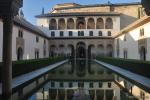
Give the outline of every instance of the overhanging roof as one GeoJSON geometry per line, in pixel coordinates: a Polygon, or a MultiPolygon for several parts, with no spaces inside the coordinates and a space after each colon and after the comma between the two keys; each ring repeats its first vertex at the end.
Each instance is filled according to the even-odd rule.
{"type": "Polygon", "coordinates": [[[145,16],[140,19],[134,22],[123,29],[118,33],[113,37],[115,38],[124,34],[125,34],[130,31],[143,25],[149,22],[150,22],[150,16],[145,16]]]}
{"type": "Polygon", "coordinates": [[[22,17],[18,16],[14,17],[14,24],[22,27],[25,29],[26,29],[36,34],[46,38],[49,38],[46,34],[37,27],[26,20],[22,17]]]}
{"type": "Polygon", "coordinates": [[[73,13],[50,13],[38,15],[35,17],[39,18],[50,17],[61,17],[64,16],[62,17],[69,16],[80,16],[78,17],[83,16],[120,16],[120,13],[112,12],[77,12],[73,13]]]}

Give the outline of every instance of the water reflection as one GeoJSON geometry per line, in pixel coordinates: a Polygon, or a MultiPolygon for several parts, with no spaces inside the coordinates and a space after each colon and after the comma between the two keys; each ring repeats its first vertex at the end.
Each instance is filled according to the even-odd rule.
{"type": "Polygon", "coordinates": [[[82,60],[71,60],[67,63],[53,70],[49,73],[49,76],[51,80],[71,80],[69,81],[78,80],[85,80],[83,81],[90,80],[96,81],[101,80],[110,80],[110,81],[114,80],[114,76],[113,73],[108,73],[107,69],[106,69],[102,67],[90,60],[86,60],[80,59],[82,60]]]}
{"type": "Polygon", "coordinates": [[[86,74],[86,60],[77,60],[76,65],[77,76],[82,77],[84,77],[86,74]]]}
{"type": "Polygon", "coordinates": [[[28,99],[31,100],[105,100],[111,100],[116,97],[117,98],[119,98],[120,89],[119,88],[113,81],[114,81],[114,74],[112,73],[108,73],[107,69],[104,68],[90,60],[87,60],[82,59],[78,60],[71,60],[67,63],[53,70],[49,73],[49,79],[52,81],[50,81],[35,94],[36,99],[28,99]]]}

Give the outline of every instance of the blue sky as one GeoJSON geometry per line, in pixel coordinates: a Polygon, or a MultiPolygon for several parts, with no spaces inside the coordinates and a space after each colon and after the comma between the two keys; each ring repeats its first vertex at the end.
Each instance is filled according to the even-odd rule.
{"type": "MultiPolygon", "coordinates": [[[[43,7],[45,9],[45,13],[46,12],[50,11],[53,7],[54,6],[57,4],[68,3],[75,3],[84,4],[82,5],[87,4],[100,4],[108,2],[108,0],[23,0],[24,1],[23,6],[23,8],[22,8],[26,19],[31,22],[31,23],[36,24],[36,20],[35,16],[39,14],[41,14],[42,10],[43,7]]],[[[126,2],[124,3],[131,2],[139,2],[142,0],[109,0],[111,3],[119,3],[126,2]]]]}

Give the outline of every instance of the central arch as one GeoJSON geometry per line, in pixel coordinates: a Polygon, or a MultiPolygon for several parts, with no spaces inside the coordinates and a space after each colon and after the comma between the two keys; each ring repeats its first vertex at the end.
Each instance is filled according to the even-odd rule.
{"type": "Polygon", "coordinates": [[[77,53],[76,51],[77,55],[77,58],[86,58],[86,46],[84,42],[80,42],[78,43],[77,44],[77,53]]]}

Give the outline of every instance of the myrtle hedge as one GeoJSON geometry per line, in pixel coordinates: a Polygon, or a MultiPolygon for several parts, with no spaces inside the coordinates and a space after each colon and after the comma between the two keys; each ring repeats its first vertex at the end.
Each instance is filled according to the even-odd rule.
{"type": "MultiPolygon", "coordinates": [[[[38,69],[42,68],[55,63],[66,59],[63,57],[52,57],[54,58],[50,58],[38,59],[28,60],[14,61],[12,63],[12,74],[13,78],[20,75],[30,72],[31,72],[38,69]]],[[[1,70],[2,67],[2,63],[0,63],[0,81],[1,79],[2,68],[1,70]]]]}
{"type": "Polygon", "coordinates": [[[111,64],[117,66],[124,69],[128,70],[137,74],[139,74],[146,77],[150,78],[150,61],[143,61],[139,60],[127,59],[119,58],[105,57],[98,57],[95,59],[111,64]]]}

